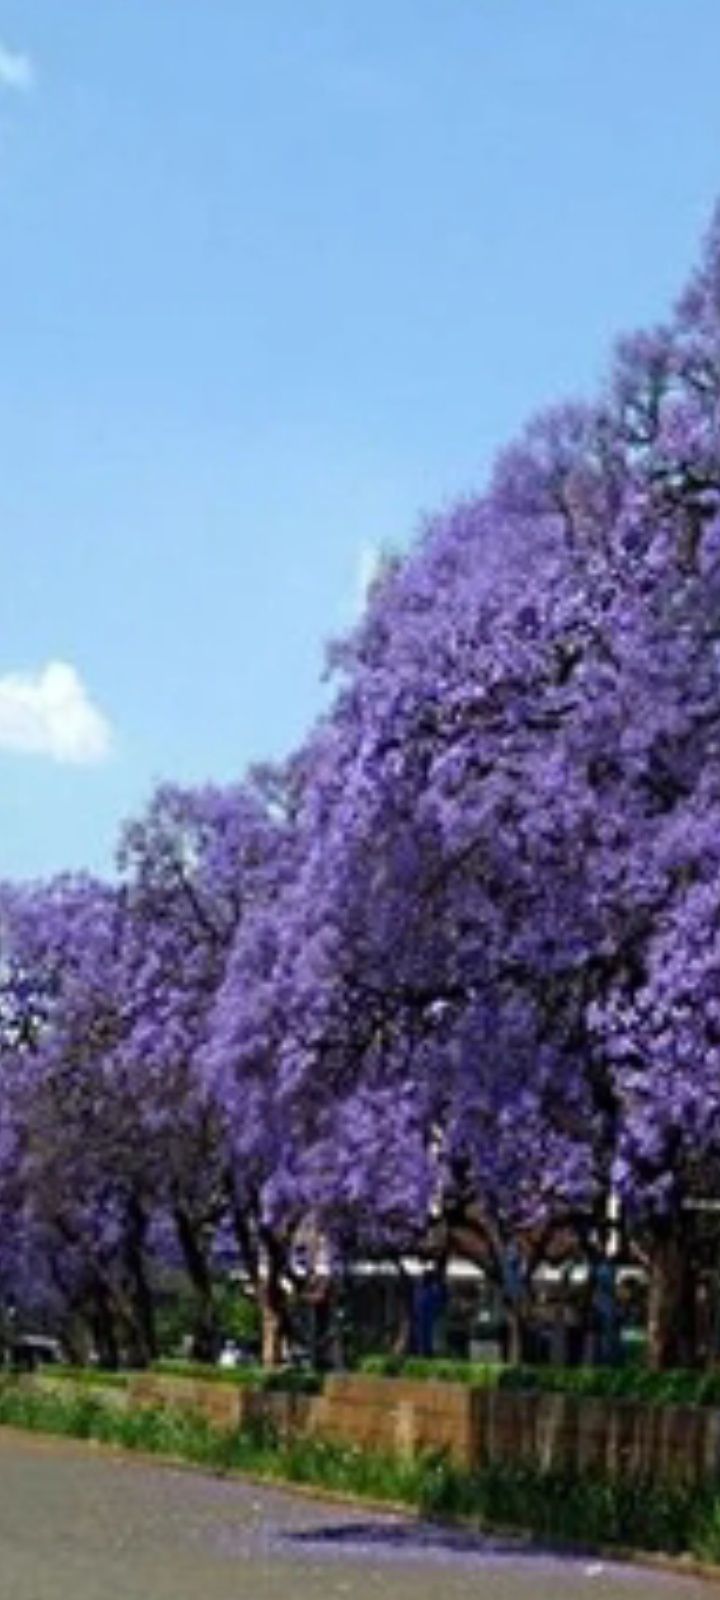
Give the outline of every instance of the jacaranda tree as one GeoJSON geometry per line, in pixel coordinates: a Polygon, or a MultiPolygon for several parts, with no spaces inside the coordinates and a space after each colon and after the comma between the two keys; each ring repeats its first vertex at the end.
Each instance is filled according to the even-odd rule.
{"type": "Polygon", "coordinates": [[[461,1250],[481,1261],[504,1294],[518,1352],[530,1272],[543,1253],[578,1248],[591,1265],[607,1252],[609,1203],[621,1204],[626,1243],[648,1267],[651,1359],[659,1365],[696,1358],[697,1206],[714,1204],[720,1172],[718,882],[720,819],[720,220],[687,291],[665,326],[622,342],[599,400],[547,411],[499,459],[486,492],[429,521],[409,554],[385,562],[357,629],[331,652],[336,691],[329,710],[285,767],[225,789],[163,789],[123,835],[117,884],[75,880],[6,891],[3,914],[0,1117],[0,1209],[23,1218],[0,1260],[0,1280],[52,1238],[68,1304],[111,1302],[144,1351],[153,1345],[146,1261],[170,1225],[199,1299],[198,1352],[214,1346],[212,1273],[229,1236],[265,1308],[267,1358],[277,1358],[309,1240],[329,1251],[461,1250]]]}

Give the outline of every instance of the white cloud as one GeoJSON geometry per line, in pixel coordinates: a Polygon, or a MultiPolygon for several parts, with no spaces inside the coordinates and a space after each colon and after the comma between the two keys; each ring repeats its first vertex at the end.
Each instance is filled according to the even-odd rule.
{"type": "Polygon", "coordinates": [[[24,92],[28,92],[35,86],[36,78],[34,65],[30,57],[26,54],[12,50],[0,41],[0,88],[24,92]]]}
{"type": "Polygon", "coordinates": [[[378,576],[382,568],[384,559],[384,551],[380,545],[368,543],[361,547],[357,561],[355,582],[354,611],[356,615],[361,615],[364,610],[373,583],[378,576]]]}
{"type": "Polygon", "coordinates": [[[112,741],[110,725],[102,713],[93,703],[76,669],[71,664],[52,660],[37,673],[11,673],[0,677],[0,749],[48,756],[59,762],[82,764],[98,763],[109,755],[112,741]]]}

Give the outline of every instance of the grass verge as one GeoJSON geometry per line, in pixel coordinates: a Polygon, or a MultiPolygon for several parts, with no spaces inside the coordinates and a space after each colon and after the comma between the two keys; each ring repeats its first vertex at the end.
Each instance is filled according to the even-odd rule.
{"type": "Polygon", "coordinates": [[[122,1390],[127,1388],[130,1378],[130,1373],[126,1371],[116,1371],[93,1367],[82,1368],[53,1363],[40,1368],[41,1377],[53,1380],[67,1380],[88,1389],[97,1388],[111,1388],[122,1390]]]}
{"type": "MultiPolygon", "coordinates": [[[[228,1369],[185,1361],[163,1360],[144,1370],[161,1376],[197,1380],[238,1387],[249,1387],[269,1392],[316,1394],[322,1390],[323,1382],[321,1375],[309,1370],[286,1368],[270,1369],[252,1365],[228,1369]]],[[[50,1364],[41,1369],[42,1377],[54,1380],[66,1380],[84,1388],[110,1388],[125,1389],[134,1375],[131,1371],[113,1371],[102,1368],[82,1368],[59,1364],[50,1364]]]]}
{"type": "Polygon", "coordinates": [[[247,1365],[226,1369],[207,1364],[177,1360],[162,1360],[153,1364],[151,1371],[169,1377],[200,1379],[214,1383],[256,1388],[268,1392],[283,1392],[313,1394],[322,1391],[323,1381],[321,1375],[310,1370],[289,1367],[272,1369],[256,1365],[247,1365]]]}

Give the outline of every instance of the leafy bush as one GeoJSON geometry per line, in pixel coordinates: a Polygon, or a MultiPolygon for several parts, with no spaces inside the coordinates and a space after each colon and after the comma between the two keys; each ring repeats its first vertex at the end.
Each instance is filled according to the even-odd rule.
{"type": "Polygon", "coordinates": [[[259,1348],[261,1337],[261,1313],[257,1302],[242,1292],[234,1282],[227,1281],[216,1286],[214,1298],[219,1325],[225,1338],[235,1340],[244,1345],[250,1345],[259,1348]]]}
{"type": "MultiPolygon", "coordinates": [[[[155,1311],[155,1326],[159,1352],[170,1357],[183,1348],[183,1343],[197,1323],[198,1309],[197,1295],[181,1273],[170,1275],[165,1281],[155,1311]]],[[[260,1347],[260,1312],[256,1302],[243,1293],[236,1282],[226,1278],[215,1281],[213,1286],[212,1299],[217,1332],[220,1338],[237,1340],[243,1345],[260,1347]]]]}

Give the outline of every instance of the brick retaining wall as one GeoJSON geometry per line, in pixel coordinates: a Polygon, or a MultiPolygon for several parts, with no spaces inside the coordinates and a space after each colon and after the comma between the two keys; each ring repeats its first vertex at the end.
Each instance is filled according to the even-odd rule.
{"type": "Polygon", "coordinates": [[[469,1471],[497,1462],[529,1465],[544,1470],[599,1471],[614,1477],[682,1478],[686,1481],[720,1480],[720,1413],[719,1409],[685,1405],[652,1406],[629,1400],[608,1400],[547,1393],[527,1394],[430,1381],[373,1378],[349,1375],[328,1377],[323,1396],[312,1401],[302,1426],[337,1440],[393,1453],[412,1454],[426,1450],[442,1450],[455,1465],[469,1471]]]}
{"type": "Polygon", "coordinates": [[[463,1385],[442,1382],[333,1375],[326,1380],[324,1394],[316,1399],[309,1423],[313,1431],[335,1439],[386,1452],[413,1455],[423,1451],[435,1450],[445,1452],[457,1466],[466,1468],[473,1464],[476,1453],[478,1391],[463,1385]]]}

